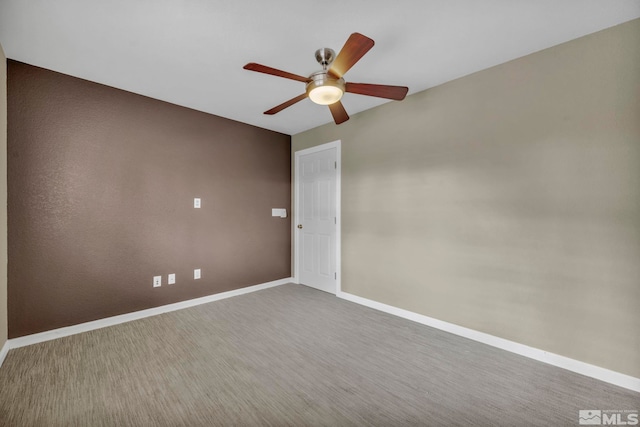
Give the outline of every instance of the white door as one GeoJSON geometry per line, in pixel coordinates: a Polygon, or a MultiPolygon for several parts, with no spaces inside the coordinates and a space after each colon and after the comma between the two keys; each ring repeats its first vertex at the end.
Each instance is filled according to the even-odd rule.
{"type": "Polygon", "coordinates": [[[296,193],[297,207],[296,238],[297,274],[299,283],[335,294],[337,290],[337,235],[338,223],[337,210],[338,200],[337,177],[337,154],[338,148],[332,143],[296,153],[296,179],[297,189],[296,193]],[[323,149],[327,145],[332,146],[323,149]]]}

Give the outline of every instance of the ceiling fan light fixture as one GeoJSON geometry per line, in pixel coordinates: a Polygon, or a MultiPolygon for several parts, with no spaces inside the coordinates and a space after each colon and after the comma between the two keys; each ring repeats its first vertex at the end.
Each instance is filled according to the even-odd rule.
{"type": "Polygon", "coordinates": [[[322,86],[313,88],[309,93],[309,98],[315,103],[321,105],[329,105],[339,101],[343,95],[343,91],[339,88],[335,86],[325,85],[327,86],[322,86]]]}
{"type": "Polygon", "coordinates": [[[335,79],[328,76],[325,71],[313,74],[310,78],[312,80],[308,83],[306,88],[308,97],[315,103],[321,105],[330,105],[336,103],[342,98],[345,90],[345,84],[343,78],[335,79]]]}
{"type": "Polygon", "coordinates": [[[327,105],[337,125],[349,120],[349,116],[340,100],[345,92],[400,101],[404,99],[408,92],[408,87],[362,83],[351,83],[347,84],[343,78],[344,74],[356,64],[375,44],[373,40],[359,33],[352,33],[338,54],[330,48],[321,48],[316,51],[315,56],[318,63],[322,66],[322,70],[314,73],[310,76],[306,77],[255,63],[248,63],[243,68],[249,70],[306,83],[305,92],[264,112],[264,114],[273,115],[307,98],[311,99],[315,104],[327,105]]]}

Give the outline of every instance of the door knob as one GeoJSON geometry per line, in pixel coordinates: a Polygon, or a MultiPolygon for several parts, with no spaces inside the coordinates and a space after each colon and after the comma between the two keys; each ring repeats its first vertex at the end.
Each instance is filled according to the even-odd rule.
{"type": "Polygon", "coordinates": [[[298,224],[297,228],[300,229],[304,228],[303,227],[302,224],[298,224]]]}

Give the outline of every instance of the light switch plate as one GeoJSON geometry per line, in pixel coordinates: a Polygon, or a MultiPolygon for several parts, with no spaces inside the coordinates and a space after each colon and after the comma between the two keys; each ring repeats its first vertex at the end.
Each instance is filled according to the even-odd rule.
{"type": "Polygon", "coordinates": [[[200,279],[201,277],[201,270],[199,269],[194,269],[194,279],[200,279]]]}
{"type": "Polygon", "coordinates": [[[177,283],[176,282],[176,275],[174,274],[169,274],[168,277],[168,283],[169,285],[177,283]]]}
{"type": "Polygon", "coordinates": [[[286,218],[287,216],[287,210],[282,208],[272,208],[272,216],[275,217],[286,218]]]}

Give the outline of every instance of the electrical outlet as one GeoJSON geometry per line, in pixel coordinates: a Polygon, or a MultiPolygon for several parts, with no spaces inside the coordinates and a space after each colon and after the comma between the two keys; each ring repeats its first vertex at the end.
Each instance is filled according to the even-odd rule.
{"type": "Polygon", "coordinates": [[[194,208],[201,208],[201,199],[199,198],[194,198],[194,208]]]}
{"type": "Polygon", "coordinates": [[[169,285],[177,283],[176,282],[176,275],[174,274],[169,274],[168,277],[168,283],[169,285]]]}
{"type": "Polygon", "coordinates": [[[160,287],[161,285],[162,280],[162,276],[154,276],[153,279],[153,287],[160,287]]]}
{"type": "Polygon", "coordinates": [[[194,269],[194,279],[200,279],[201,277],[201,270],[199,269],[194,269]]]}

